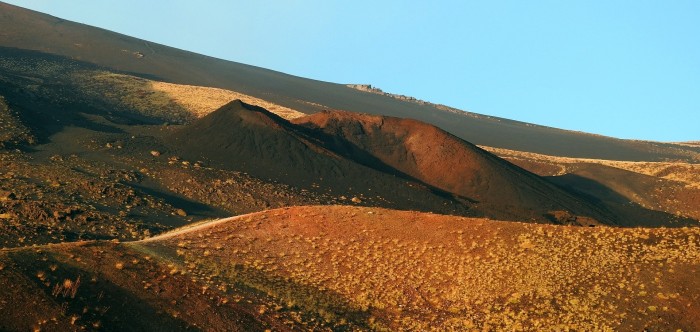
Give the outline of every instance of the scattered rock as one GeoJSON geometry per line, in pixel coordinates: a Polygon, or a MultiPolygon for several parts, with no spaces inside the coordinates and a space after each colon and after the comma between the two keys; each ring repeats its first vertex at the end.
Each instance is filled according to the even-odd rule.
{"type": "Polygon", "coordinates": [[[175,212],[178,216],[187,216],[186,210],[185,212],[183,209],[176,209],[175,212]]]}
{"type": "Polygon", "coordinates": [[[16,200],[16,194],[10,191],[0,191],[0,201],[16,200]]]}
{"type": "Polygon", "coordinates": [[[153,150],[149,152],[151,153],[150,154],[155,157],[159,157],[161,153],[159,151],[153,150]]]}
{"type": "Polygon", "coordinates": [[[361,203],[362,201],[361,199],[357,197],[353,197],[351,200],[351,202],[356,203],[361,203]]]}

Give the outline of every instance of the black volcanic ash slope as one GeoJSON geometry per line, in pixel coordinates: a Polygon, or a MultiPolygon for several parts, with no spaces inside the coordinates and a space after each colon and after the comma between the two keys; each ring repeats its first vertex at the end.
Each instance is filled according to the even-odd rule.
{"type": "Polygon", "coordinates": [[[411,209],[444,210],[443,205],[450,200],[438,197],[435,193],[454,195],[470,206],[475,214],[508,220],[568,222],[579,223],[585,221],[553,217],[557,210],[568,216],[586,216],[608,224],[615,223],[611,217],[582,202],[540,178],[442,131],[432,126],[417,121],[346,114],[359,122],[340,123],[337,131],[318,132],[300,125],[294,125],[261,108],[234,101],[175,133],[170,138],[170,142],[188,158],[202,158],[228,169],[244,171],[253,175],[311,189],[315,186],[336,194],[362,194],[368,197],[379,196],[391,202],[375,201],[378,205],[411,209]],[[356,127],[364,121],[397,124],[381,127],[356,127]],[[343,134],[344,130],[359,130],[359,140],[343,134]],[[420,190],[419,183],[433,191],[420,190]],[[426,171],[443,163],[447,166],[435,167],[432,173],[426,171]],[[445,147],[446,151],[438,151],[437,147],[445,147]],[[354,147],[353,153],[348,153],[349,147],[354,147]]]}
{"type": "Polygon", "coordinates": [[[390,97],[356,90],[343,85],[307,79],[265,69],[210,57],[169,47],[43,14],[0,2],[0,57],[11,48],[33,50],[80,60],[118,71],[175,83],[216,87],[238,91],[307,113],[315,113],[325,108],[340,109],[355,112],[367,112],[404,118],[412,118],[435,125],[461,138],[476,144],[551,155],[619,160],[657,161],[666,159],[696,161],[700,158],[700,147],[684,146],[654,142],[624,140],[540,126],[504,119],[474,114],[453,113],[432,106],[398,100],[390,97]]]}

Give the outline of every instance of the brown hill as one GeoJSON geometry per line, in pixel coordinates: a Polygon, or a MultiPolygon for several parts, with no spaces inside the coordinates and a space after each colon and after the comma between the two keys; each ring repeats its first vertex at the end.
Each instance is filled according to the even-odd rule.
{"type": "Polygon", "coordinates": [[[122,243],[99,241],[0,250],[0,329],[4,331],[48,330],[152,330],[157,331],[214,330],[241,331],[334,330],[561,330],[694,331],[700,329],[699,284],[700,233],[698,228],[654,229],[589,228],[515,223],[374,208],[339,206],[311,206],[277,209],[198,224],[140,242],[122,243]]]}
{"type": "Polygon", "coordinates": [[[600,330],[652,330],[657,331],[694,330],[699,327],[698,263],[700,239],[697,228],[663,229],[626,229],[603,227],[589,228],[511,223],[372,208],[328,206],[286,208],[223,220],[168,234],[136,244],[133,248],[169,259],[203,275],[215,273],[223,284],[238,282],[262,291],[291,307],[321,314],[327,321],[376,329],[403,330],[600,330]]]}
{"type": "Polygon", "coordinates": [[[319,192],[369,205],[467,215],[480,215],[479,211],[471,210],[471,205],[454,199],[451,194],[438,190],[432,190],[417,182],[404,179],[396,175],[383,172],[364,166],[342,157],[322,146],[315,137],[306,134],[294,125],[262,108],[246,104],[236,100],[175,132],[167,138],[173,151],[191,160],[204,160],[211,165],[225,169],[245,172],[256,177],[290,185],[314,192],[319,192]]]}
{"type": "MultiPolygon", "coordinates": [[[[192,109],[180,104],[169,95],[153,90],[152,81],[108,72],[103,68],[77,61],[30,51],[13,49],[9,52],[0,52],[0,218],[0,248],[81,240],[104,239],[134,240],[205,218],[222,217],[282,206],[339,203],[338,198],[307,191],[232,171],[204,167],[195,160],[187,160],[168,152],[161,139],[175,128],[165,124],[183,116],[195,117],[192,109]]],[[[184,87],[176,87],[174,94],[184,87]]]]}
{"type": "Polygon", "coordinates": [[[382,95],[360,91],[343,85],[306,79],[256,67],[209,57],[126,36],[9,5],[0,2],[0,55],[16,48],[37,51],[83,61],[113,70],[174,83],[223,88],[265,100],[303,113],[314,113],[326,108],[410,118],[433,124],[461,138],[476,144],[555,155],[616,160],[644,160],[655,161],[668,159],[692,161],[700,160],[700,146],[682,145],[653,142],[623,140],[551,128],[471,113],[456,112],[429,104],[419,104],[382,95]]]}
{"type": "MultiPolygon", "coordinates": [[[[517,220],[539,219],[546,214],[559,223],[567,220],[556,220],[555,211],[565,211],[574,216],[588,216],[606,223],[614,223],[613,219],[589,204],[537,176],[491,154],[434,126],[414,120],[337,111],[324,111],[310,116],[295,119],[291,122],[309,129],[309,133],[320,138],[326,148],[355,161],[376,169],[389,168],[426,184],[469,199],[490,216],[498,219],[517,220]]],[[[587,222],[579,220],[583,225],[587,222]]]]}
{"type": "Polygon", "coordinates": [[[538,177],[492,155],[433,126],[412,120],[354,114],[345,112],[325,112],[305,118],[297,119],[293,124],[261,108],[234,101],[170,136],[171,145],[188,158],[204,158],[222,167],[247,172],[253,175],[313,190],[315,186],[336,195],[355,196],[362,195],[371,205],[432,211],[445,211],[445,204],[450,203],[450,208],[463,206],[463,212],[497,219],[579,224],[617,224],[615,217],[569,194],[538,177]],[[316,125],[323,125],[324,130],[314,130],[316,125]],[[433,190],[420,190],[423,186],[433,190]]]}
{"type": "MultiPolygon", "coordinates": [[[[176,123],[179,117],[194,118],[192,110],[177,102],[183,96],[166,94],[152,86],[155,82],[120,74],[83,62],[26,50],[4,49],[0,53],[0,94],[4,100],[0,108],[3,125],[0,132],[6,149],[0,151],[4,173],[0,178],[0,189],[6,197],[0,201],[0,246],[12,246],[87,239],[119,238],[123,240],[139,238],[199,219],[258,211],[266,208],[302,204],[340,204],[356,195],[364,204],[456,214],[498,216],[492,213],[486,214],[465,200],[460,203],[439,190],[430,190],[401,172],[385,169],[404,180],[398,188],[394,180],[382,180],[377,183],[395,183],[387,186],[401,193],[412,187],[402,198],[394,199],[395,193],[383,187],[381,195],[374,193],[379,184],[359,185],[346,180],[333,194],[316,181],[302,188],[221,168],[203,167],[195,158],[182,160],[179,153],[168,151],[161,139],[178,126],[163,126],[165,122],[176,123]],[[150,155],[153,150],[161,152],[161,158],[150,155]]],[[[672,202],[664,212],[697,211],[697,193],[685,195],[683,190],[672,189],[653,194],[649,200],[672,202]]],[[[664,225],[668,224],[641,214],[625,215],[622,225],[664,225]]],[[[314,179],[305,175],[283,179],[314,179]]],[[[697,212],[682,215],[697,218],[697,212]]],[[[691,169],[680,173],[692,176],[691,169]]],[[[261,165],[258,170],[273,166],[261,165]]]]}
{"type": "Polygon", "coordinates": [[[305,326],[296,322],[288,313],[266,313],[260,308],[274,308],[276,303],[254,291],[231,284],[224,290],[211,288],[206,282],[193,275],[184,273],[182,268],[147,253],[132,250],[129,245],[107,242],[78,242],[32,248],[25,248],[0,251],[0,283],[4,288],[0,295],[0,331],[184,331],[252,331],[306,329],[314,325],[305,326]]]}
{"type": "Polygon", "coordinates": [[[592,198],[605,205],[617,215],[628,221],[633,221],[637,225],[656,225],[662,219],[695,226],[700,218],[700,165],[696,164],[676,162],[627,162],[591,159],[565,158],[500,149],[486,148],[491,152],[538,175],[545,177],[552,182],[592,198]]]}

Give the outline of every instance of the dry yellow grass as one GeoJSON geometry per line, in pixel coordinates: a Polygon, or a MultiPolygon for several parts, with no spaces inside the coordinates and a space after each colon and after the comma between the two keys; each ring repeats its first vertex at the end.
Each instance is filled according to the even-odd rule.
{"type": "Polygon", "coordinates": [[[690,141],[688,142],[678,142],[674,143],[674,144],[682,146],[697,147],[699,147],[700,145],[700,141],[690,141]]]}
{"type": "Polygon", "coordinates": [[[104,98],[110,102],[145,115],[159,117],[177,123],[183,123],[206,115],[233,100],[239,99],[246,103],[260,106],[284,118],[289,119],[303,116],[303,113],[254,97],[233,91],[216,88],[175,84],[150,80],[133,76],[113,73],[105,71],[82,71],[74,74],[74,79],[86,93],[97,98],[104,98]]]}
{"type": "Polygon", "coordinates": [[[588,228],[514,223],[378,209],[337,207],[301,207],[267,211],[174,233],[134,245],[136,249],[159,254],[175,261],[188,273],[213,276],[222,283],[241,283],[277,298],[288,307],[301,307],[337,324],[350,320],[373,329],[436,331],[529,330],[586,331],[639,330],[648,327],[656,331],[698,328],[698,285],[697,270],[700,265],[700,229],[646,229],[588,228]]]}
{"type": "Polygon", "coordinates": [[[232,100],[239,99],[245,103],[259,106],[286,119],[291,119],[300,117],[306,114],[264,100],[240,93],[228,90],[206,87],[174,84],[155,81],[150,81],[152,88],[156,91],[164,92],[180,105],[185,108],[192,111],[198,117],[202,117],[232,100]]]}
{"type": "Polygon", "coordinates": [[[700,164],[677,162],[643,162],[617,161],[596,159],[576,158],[560,157],[505,149],[480,146],[482,148],[503,158],[519,160],[534,161],[549,164],[559,168],[559,173],[550,175],[561,175],[569,173],[572,166],[576,164],[585,163],[593,163],[612,167],[637,173],[680,182],[691,188],[700,188],[700,164]]]}

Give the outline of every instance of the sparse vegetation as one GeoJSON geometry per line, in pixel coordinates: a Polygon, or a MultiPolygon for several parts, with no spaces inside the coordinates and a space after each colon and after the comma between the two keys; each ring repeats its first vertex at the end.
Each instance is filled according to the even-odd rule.
{"type": "Polygon", "coordinates": [[[80,276],[75,279],[77,280],[66,279],[62,282],[57,282],[54,286],[52,294],[55,298],[61,295],[65,298],[69,297],[74,299],[81,281],[80,276]]]}
{"type": "Polygon", "coordinates": [[[610,190],[647,209],[664,212],[678,216],[700,219],[700,205],[697,201],[700,197],[700,164],[674,161],[660,162],[636,162],[560,157],[488,147],[481,147],[541,176],[555,176],[559,177],[569,175],[586,178],[605,186],[610,190]],[[610,174],[595,176],[604,172],[606,167],[619,170],[618,177],[610,174]],[[638,190],[640,183],[647,183],[642,191],[638,190]]]}
{"type": "Polygon", "coordinates": [[[300,112],[257,98],[237,92],[222,89],[187,85],[181,85],[149,80],[133,76],[103,71],[81,71],[74,74],[74,81],[78,83],[83,93],[95,98],[104,99],[113,104],[132,111],[159,118],[174,123],[185,123],[196,118],[200,118],[233,100],[239,99],[247,103],[261,106],[282,117],[290,119],[305,115],[300,112]]]}
{"type": "Polygon", "coordinates": [[[665,162],[639,162],[578,158],[571,158],[545,155],[534,153],[482,146],[485,149],[502,157],[512,160],[525,160],[541,162],[558,166],[560,168],[558,172],[549,175],[561,175],[569,173],[577,164],[586,163],[593,163],[617,168],[637,173],[680,182],[691,188],[700,188],[700,164],[673,161],[665,162]]]}
{"type": "Polygon", "coordinates": [[[239,218],[210,227],[205,226],[136,245],[176,260],[192,274],[214,276],[219,285],[241,283],[275,297],[287,308],[300,308],[316,313],[334,324],[350,322],[360,326],[401,330],[537,330],[543,328],[586,330],[636,329],[651,324],[684,327],[699,323],[686,317],[685,303],[694,308],[696,293],[685,289],[699,285],[694,273],[700,254],[700,234],[696,228],[673,229],[645,229],[585,228],[511,223],[361,208],[334,207],[276,210],[239,218]],[[651,313],[664,309],[665,319],[660,322],[651,313]],[[213,242],[225,242],[221,250],[213,250],[213,242]],[[680,278],[686,285],[674,284],[680,278]],[[169,250],[178,247],[177,254],[169,250]]]}
{"type": "MultiPolygon", "coordinates": [[[[433,183],[437,175],[471,174],[492,168],[483,164],[455,171],[474,159],[468,155],[456,166],[446,166],[445,159],[456,154],[444,140],[422,146],[427,158],[396,148],[407,135],[404,124],[389,136],[389,121],[376,116],[373,126],[347,125],[349,141],[332,132],[312,136],[313,126],[300,128],[247,104],[237,115],[240,127],[226,124],[201,136],[186,155],[183,144],[170,144],[174,132],[234,99],[262,106],[288,120],[302,115],[269,100],[320,110],[324,105],[262,91],[265,100],[230,90],[160,82],[45,53],[4,48],[0,62],[0,330],[148,330],[156,326],[164,330],[300,330],[517,331],[700,330],[700,228],[649,228],[575,227],[519,223],[366,207],[379,206],[484,217],[487,207],[508,219],[589,225],[588,220],[550,203],[574,191],[550,191],[551,183],[509,166],[494,171],[497,177],[449,178],[433,183]],[[246,148],[226,150],[230,157],[217,164],[223,149],[199,156],[218,132],[242,134],[219,139],[224,147],[247,140],[246,148]],[[534,209],[512,209],[516,204],[536,196],[542,197],[547,215],[524,216],[534,209]],[[451,185],[475,184],[478,191],[459,194],[451,185]],[[497,190],[521,183],[506,200],[497,190]],[[401,168],[417,161],[428,161],[419,169],[401,168]],[[480,196],[489,190],[496,199],[488,202],[480,196]],[[259,135],[258,128],[281,136],[259,135]],[[492,180],[517,173],[523,177],[492,180]],[[289,168],[290,159],[304,167],[289,168]],[[270,159],[257,158],[267,152],[270,159]]],[[[624,206],[638,204],[652,211],[700,219],[700,169],[696,143],[659,147],[658,155],[674,155],[687,162],[640,163],[554,157],[497,149],[487,149],[543,176],[570,175],[591,164],[653,179],[650,189],[603,188],[624,206]]],[[[389,96],[480,120],[488,128],[499,120],[401,96],[389,96]]],[[[145,64],[154,54],[138,49],[121,49],[117,56],[145,64]]],[[[508,165],[474,148],[485,159],[508,165]]],[[[410,143],[427,142],[426,136],[415,136],[410,143]]],[[[648,220],[630,219],[628,224],[638,226],[648,220]]],[[[453,146],[468,144],[449,136],[453,146]]],[[[362,85],[358,88],[376,93],[384,92],[362,85]]]]}

